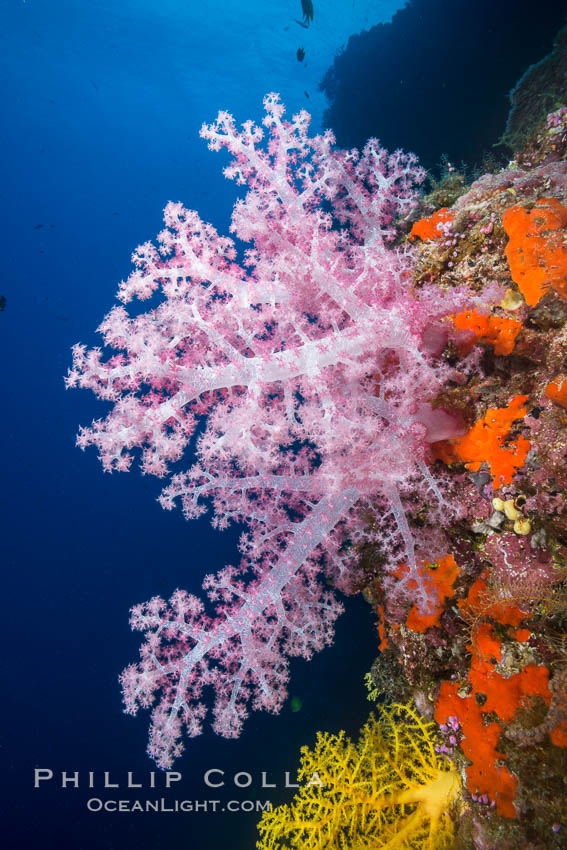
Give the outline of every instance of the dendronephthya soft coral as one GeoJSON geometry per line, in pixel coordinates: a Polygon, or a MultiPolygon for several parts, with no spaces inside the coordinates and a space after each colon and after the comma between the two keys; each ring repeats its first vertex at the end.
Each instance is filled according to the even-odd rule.
{"type": "Polygon", "coordinates": [[[197,517],[211,504],[219,528],[238,521],[248,524],[241,565],[207,577],[204,585],[214,606],[208,613],[200,599],[178,590],[168,603],[157,597],[133,610],[131,624],[147,636],[140,661],[121,676],[127,712],[154,705],[149,752],[165,769],[180,752],[183,726],[191,736],[200,733],[207,706],[203,690],[214,689],[214,729],[227,737],[238,736],[249,707],[277,712],[285,699],[289,655],[308,657],[332,640],[333,624],[342,606],[317,575],[323,570],[337,586],[349,589],[358,558],[357,544],[365,539],[363,514],[378,510],[382,515],[378,544],[392,591],[406,596],[423,611],[432,609],[434,586],[422,580],[407,504],[418,494],[432,507],[443,504],[442,491],[425,462],[430,442],[460,433],[454,417],[429,403],[451,372],[432,343],[442,319],[475,301],[464,291],[446,293],[426,285],[413,292],[409,252],[392,246],[395,219],[411,212],[423,173],[412,155],[387,153],[372,139],[362,153],[333,151],[331,133],[309,138],[306,111],[287,121],[277,94],[265,98],[268,144],[263,143],[264,130],[249,121],[239,130],[225,111],[200,133],[214,150],[226,147],[233,157],[224,174],[249,188],[233,211],[232,230],[238,239],[251,244],[239,265],[237,246],[180,204],[168,204],[158,248],[146,242],[134,255],[135,270],[118,292],[122,302],[162,295],[148,312],[129,315],[124,307],[114,307],[99,329],[112,352],[105,360],[100,350],[77,345],[68,383],[89,388],[114,406],[105,418],[80,431],[79,446],[97,446],[106,470],[126,470],[138,448],[143,472],[164,477],[188,446],[199,422],[203,426],[190,469],[172,477],[160,500],[166,509],[181,501],[186,517],[197,517]],[[407,566],[403,578],[395,576],[400,560],[407,566]]]}

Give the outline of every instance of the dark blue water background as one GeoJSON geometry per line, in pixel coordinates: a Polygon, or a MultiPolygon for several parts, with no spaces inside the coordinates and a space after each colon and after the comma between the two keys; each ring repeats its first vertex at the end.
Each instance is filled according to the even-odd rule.
{"type": "MultiPolygon", "coordinates": [[[[240,741],[225,741],[208,732],[190,743],[177,765],[184,778],[172,792],[147,787],[153,764],[146,756],[147,712],[135,720],[122,715],[117,675],[137,657],[139,642],[127,625],[130,605],[182,587],[197,593],[204,575],[236,560],[236,532],[213,533],[206,520],[187,524],[178,512],[166,513],[155,503],[161,484],[138,474],[104,475],[93,450],[82,454],[74,445],[77,427],[103,414],[104,406],[88,393],[63,389],[73,343],[97,344],[96,326],[113,303],[117,282],[129,274],[131,250],[160,231],[162,210],[168,200],[180,200],[225,233],[237,188],[222,177],[223,156],[209,152],[197,135],[201,123],[228,107],[240,121],[261,117],[261,94],[278,88],[293,108],[313,105],[320,118],[324,103],[317,91],[326,53],[335,49],[317,20],[308,33],[296,24],[300,3],[250,3],[235,17],[238,4],[217,5],[174,2],[3,1],[0,61],[3,116],[1,133],[3,266],[0,289],[8,301],[0,316],[2,461],[0,504],[4,647],[0,744],[4,847],[70,850],[140,850],[177,847],[243,850],[254,846],[256,814],[94,814],[85,809],[90,796],[104,799],[286,799],[283,772],[296,770],[300,745],[312,743],[317,729],[355,733],[369,712],[362,681],[377,649],[373,616],[361,599],[347,600],[347,613],[338,624],[336,644],[309,663],[293,663],[291,693],[303,699],[303,710],[294,714],[288,702],[280,717],[253,714],[240,741]],[[103,771],[123,784],[128,770],[146,786],[141,791],[102,789],[103,771]],[[213,793],[203,785],[202,774],[211,767],[227,771],[227,789],[213,793]],[[255,777],[251,790],[235,790],[229,779],[237,771],[248,771],[255,777]],[[53,769],[54,781],[33,789],[33,769],[53,769]],[[81,787],[61,789],[62,771],[79,772],[81,787]],[[269,793],[257,787],[263,770],[280,786],[269,793]],[[299,65],[294,50],[306,44],[306,63],[299,65]],[[88,771],[95,772],[95,789],[87,789],[88,771]]],[[[386,20],[397,4],[376,3],[375,21],[386,20]]]]}

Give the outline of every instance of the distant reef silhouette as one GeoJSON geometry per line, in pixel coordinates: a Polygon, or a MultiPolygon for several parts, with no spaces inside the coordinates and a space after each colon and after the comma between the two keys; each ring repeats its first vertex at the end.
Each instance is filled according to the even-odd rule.
{"type": "Polygon", "coordinates": [[[509,93],[530,65],[540,61],[552,50],[554,38],[566,20],[564,7],[555,0],[541,0],[536,4],[522,0],[414,0],[395,14],[391,23],[379,24],[368,31],[351,37],[344,51],[338,56],[320,84],[330,103],[324,117],[324,126],[333,129],[340,147],[361,147],[369,137],[376,136],[388,150],[399,147],[417,153],[426,168],[436,168],[443,154],[456,164],[481,165],[493,146],[504,134],[510,105],[509,93]]]}

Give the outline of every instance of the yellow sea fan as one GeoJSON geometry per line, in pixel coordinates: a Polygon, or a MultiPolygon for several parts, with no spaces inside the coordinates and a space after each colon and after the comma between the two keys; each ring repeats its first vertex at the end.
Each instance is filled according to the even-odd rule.
{"type": "Polygon", "coordinates": [[[449,845],[453,836],[453,822],[448,812],[460,795],[461,785],[458,773],[435,751],[434,724],[422,721],[412,705],[394,705],[382,711],[378,720],[372,714],[362,730],[359,742],[355,745],[341,732],[338,736],[319,732],[314,749],[301,748],[300,790],[291,803],[264,813],[259,824],[261,838],[257,845],[258,850],[282,850],[287,847],[308,850],[360,850],[371,848],[384,850],[441,850],[449,845]]]}

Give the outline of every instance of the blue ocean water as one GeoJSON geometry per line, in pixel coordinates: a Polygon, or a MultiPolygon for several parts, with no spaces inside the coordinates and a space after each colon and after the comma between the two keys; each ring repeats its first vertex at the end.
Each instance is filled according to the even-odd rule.
{"type": "MultiPolygon", "coordinates": [[[[318,85],[349,37],[393,16],[400,2],[314,2],[315,18],[308,30],[301,26],[301,0],[214,4],[161,0],[98,2],[87,0],[2,0],[0,67],[4,119],[1,131],[3,271],[0,292],[8,300],[0,318],[2,378],[2,479],[0,515],[3,571],[4,687],[0,741],[4,847],[76,850],[190,847],[199,850],[254,847],[257,813],[206,811],[148,814],[88,811],[87,800],[184,799],[191,801],[289,799],[284,772],[295,773],[300,747],[313,742],[317,729],[357,731],[368,711],[362,679],[377,650],[373,614],[361,599],[346,600],[347,611],[338,624],[335,644],[309,663],[293,662],[290,694],[303,700],[299,713],[288,703],[280,717],[253,714],[238,741],[225,741],[209,732],[190,742],[177,767],[183,778],[168,791],[163,778],[146,756],[147,712],[132,720],[121,713],[118,673],[138,656],[139,639],[127,626],[130,605],[183,588],[197,593],[204,575],[236,560],[237,531],[213,532],[206,519],[186,524],[179,512],[165,513],[156,503],[161,483],[138,474],[104,475],[93,450],[82,454],[74,445],[77,427],[103,414],[103,405],[87,392],[65,392],[63,383],[73,343],[97,344],[96,327],[113,304],[118,281],[129,275],[131,251],[160,232],[165,202],[178,199],[226,233],[238,187],[222,178],[223,156],[208,151],[197,130],[225,107],[240,121],[260,118],[262,94],[279,90],[290,111],[305,107],[313,112],[313,129],[320,130],[326,101],[318,85]],[[203,783],[203,773],[212,767],[226,771],[227,787],[214,791],[203,783]],[[235,788],[230,777],[241,771],[254,777],[250,789],[235,788]],[[34,789],[34,770],[52,771],[53,778],[34,789]],[[262,770],[277,789],[261,789],[262,770]],[[128,771],[142,790],[125,788],[128,771]],[[79,784],[62,787],[62,771],[79,784]],[[295,57],[299,46],[307,51],[303,63],[295,57]]],[[[550,23],[541,56],[550,48],[554,25],[550,23]]]]}

